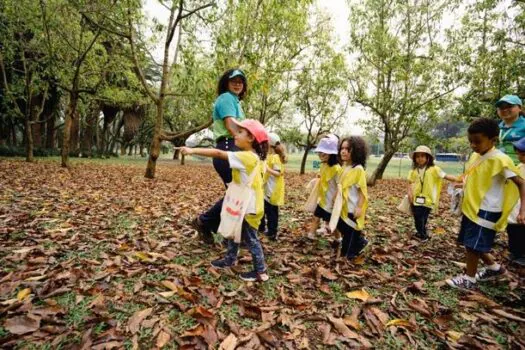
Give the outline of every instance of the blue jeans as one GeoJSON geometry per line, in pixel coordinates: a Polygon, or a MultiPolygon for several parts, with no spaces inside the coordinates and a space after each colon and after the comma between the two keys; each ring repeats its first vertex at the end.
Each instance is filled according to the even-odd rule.
{"type": "MultiPolygon", "coordinates": [[[[200,215],[199,219],[206,229],[210,232],[217,232],[220,222],[220,215],[224,198],[222,198],[214,204],[210,209],[200,215]]],[[[228,161],[214,158],[213,163],[214,168],[221,178],[225,186],[232,181],[232,172],[228,161]]],[[[215,148],[220,150],[229,151],[236,151],[240,150],[235,145],[233,139],[223,139],[218,141],[215,148]]]]}
{"type": "Polygon", "coordinates": [[[268,227],[267,236],[277,236],[278,225],[279,211],[279,207],[271,204],[265,200],[264,203],[264,215],[261,220],[261,223],[259,227],[259,232],[264,232],[268,227]]]}
{"type": "Polygon", "coordinates": [[[414,220],[416,230],[419,237],[428,237],[426,227],[429,215],[432,209],[425,206],[414,205],[413,204],[412,209],[414,220]]]}
{"type": "MultiPolygon", "coordinates": [[[[249,250],[252,256],[252,260],[254,269],[257,273],[261,273],[266,271],[263,249],[261,244],[257,236],[257,230],[244,221],[242,228],[241,240],[245,243],[249,250]]],[[[234,242],[234,240],[228,239],[227,241],[228,245],[227,252],[225,259],[228,264],[232,265],[236,262],[240,244],[234,242]]]]}

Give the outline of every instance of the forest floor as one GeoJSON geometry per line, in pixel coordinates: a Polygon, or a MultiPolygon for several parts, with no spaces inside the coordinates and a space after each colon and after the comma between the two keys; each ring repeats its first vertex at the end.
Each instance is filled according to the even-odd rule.
{"type": "MultiPolygon", "coordinates": [[[[310,241],[304,235],[310,215],[300,210],[306,196],[304,186],[314,174],[286,173],[287,203],[281,208],[279,241],[271,242],[262,238],[270,280],[264,283],[245,283],[238,278],[238,272],[252,269],[249,251],[241,250],[239,264],[232,270],[216,271],[209,262],[225,253],[221,245],[207,246],[200,242],[190,224],[191,220],[220,197],[225,189],[210,165],[178,165],[161,161],[155,181],[143,178],[144,166],[78,162],[69,170],[60,168],[57,161],[41,161],[31,164],[21,161],[0,159],[0,347],[27,349],[127,349],[286,348],[290,349],[375,347],[379,349],[434,348],[525,348],[525,271],[509,265],[507,274],[497,281],[480,283],[477,292],[460,292],[445,285],[444,279],[462,272],[465,251],[455,243],[459,220],[448,213],[448,196],[444,192],[439,211],[430,218],[431,241],[422,244],[411,237],[414,231],[412,219],[395,210],[407,186],[403,180],[384,180],[369,189],[370,201],[365,232],[372,245],[366,255],[352,262],[334,260],[330,237],[322,236],[310,241]]],[[[500,261],[507,265],[506,235],[501,234],[493,251],[500,261]]]]}

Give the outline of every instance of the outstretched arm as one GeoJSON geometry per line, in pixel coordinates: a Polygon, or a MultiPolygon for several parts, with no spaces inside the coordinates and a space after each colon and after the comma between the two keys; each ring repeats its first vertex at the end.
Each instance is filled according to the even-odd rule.
{"type": "Polygon", "coordinates": [[[207,157],[215,158],[223,160],[228,160],[228,153],[225,151],[220,150],[216,149],[204,148],[197,148],[181,147],[179,148],[182,154],[187,155],[192,155],[190,154],[197,155],[207,157]]]}
{"type": "Polygon", "coordinates": [[[459,183],[462,182],[462,178],[461,176],[445,175],[444,179],[449,180],[447,181],[455,182],[459,183]]]}

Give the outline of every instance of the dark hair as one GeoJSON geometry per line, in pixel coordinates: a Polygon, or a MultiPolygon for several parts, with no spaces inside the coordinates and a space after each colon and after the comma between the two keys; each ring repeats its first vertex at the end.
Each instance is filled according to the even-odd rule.
{"type": "Polygon", "coordinates": [[[275,146],[272,146],[272,147],[277,155],[278,155],[280,159],[283,164],[287,162],[287,158],[286,151],[283,145],[279,142],[277,142],[275,146]]]}
{"type": "MultiPolygon", "coordinates": [[[[434,158],[430,155],[426,153],[424,153],[426,157],[427,159],[427,166],[430,167],[435,165],[434,162],[434,158]]],[[[418,166],[415,160],[415,157],[416,153],[422,153],[424,152],[414,152],[412,155],[413,165],[412,163],[412,168],[414,169],[418,168],[418,166]]]]}
{"type": "Polygon", "coordinates": [[[269,144],[268,141],[264,141],[260,143],[256,140],[254,139],[253,143],[252,141],[252,146],[256,153],[262,161],[266,160],[269,148],[269,144]]]}
{"type": "Polygon", "coordinates": [[[339,162],[338,158],[336,154],[330,154],[328,159],[327,163],[330,167],[335,165],[339,163],[339,162]]]}
{"type": "Polygon", "coordinates": [[[338,156],[340,160],[340,155],[343,143],[346,142],[348,143],[351,151],[352,151],[351,155],[352,165],[361,165],[366,169],[366,161],[369,153],[369,149],[367,143],[362,137],[358,136],[351,136],[347,137],[344,137],[339,144],[338,156]]]}
{"type": "Polygon", "coordinates": [[[243,71],[237,68],[232,68],[223,73],[223,74],[219,80],[217,90],[217,94],[220,95],[224,93],[229,91],[228,87],[228,83],[230,79],[229,77],[232,73],[232,72],[236,70],[240,70],[244,74],[242,76],[238,76],[243,80],[243,89],[239,95],[239,100],[243,99],[246,93],[247,89],[247,81],[243,71]]]}
{"type": "Polygon", "coordinates": [[[497,121],[493,119],[489,118],[482,117],[476,119],[472,121],[468,128],[468,134],[482,134],[486,136],[491,139],[498,137],[500,130],[497,121]]]}

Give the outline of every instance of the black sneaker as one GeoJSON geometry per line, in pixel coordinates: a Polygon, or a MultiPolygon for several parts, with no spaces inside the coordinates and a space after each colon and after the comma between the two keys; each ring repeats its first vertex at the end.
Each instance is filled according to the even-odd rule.
{"type": "Polygon", "coordinates": [[[494,271],[489,269],[485,267],[479,270],[476,274],[476,279],[479,281],[487,281],[495,279],[499,276],[503,275],[506,273],[506,269],[502,266],[500,266],[499,270],[494,271]]]}
{"type": "Polygon", "coordinates": [[[235,265],[234,263],[229,263],[227,260],[223,259],[218,259],[211,262],[212,267],[219,269],[226,269],[231,267],[235,265]]]}
{"type": "Polygon", "coordinates": [[[471,281],[467,279],[465,275],[459,275],[457,276],[446,280],[446,282],[450,287],[468,291],[477,289],[476,288],[476,283],[471,281]]]}
{"type": "Polygon", "coordinates": [[[353,259],[365,253],[367,249],[370,245],[369,246],[369,241],[363,238],[362,244],[360,248],[353,253],[349,254],[348,255],[348,259],[352,260],[353,259]]]}
{"type": "Polygon", "coordinates": [[[251,272],[247,272],[241,273],[239,277],[244,281],[249,282],[256,282],[254,281],[264,282],[268,280],[269,278],[268,274],[266,272],[258,273],[255,271],[249,271],[251,272]]]}
{"type": "Polygon", "coordinates": [[[193,221],[192,219],[191,225],[198,233],[200,238],[204,243],[209,244],[214,244],[214,240],[213,235],[202,223],[198,217],[196,217],[193,221]]]}
{"type": "Polygon", "coordinates": [[[267,235],[267,236],[270,241],[277,241],[277,234],[273,234],[275,235],[267,235]]]}

